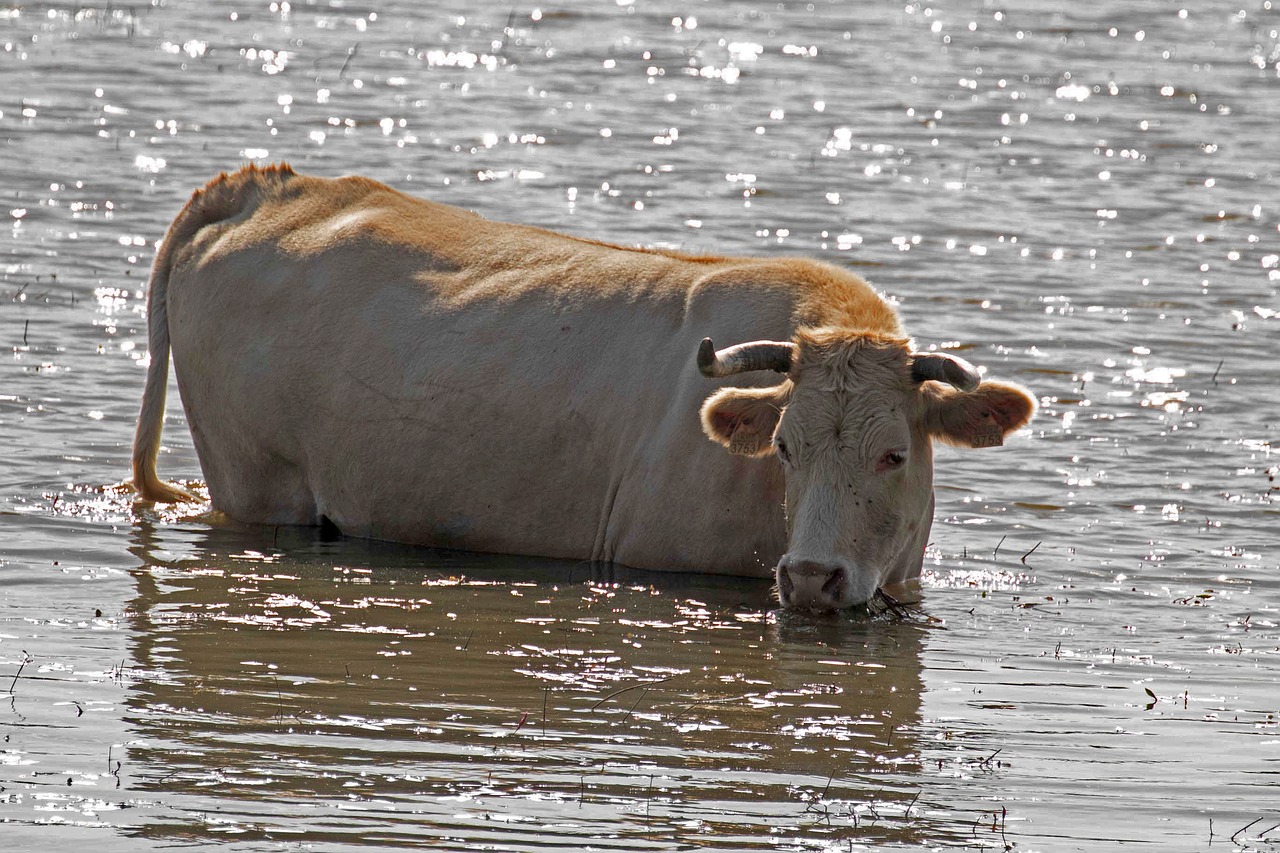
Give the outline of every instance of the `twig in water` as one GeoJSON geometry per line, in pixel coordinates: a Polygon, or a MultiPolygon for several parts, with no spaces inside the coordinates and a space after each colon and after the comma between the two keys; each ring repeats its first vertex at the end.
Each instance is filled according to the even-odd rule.
{"type": "Polygon", "coordinates": [[[360,42],[356,42],[352,47],[348,49],[346,58],[340,69],[337,79],[341,81],[346,72],[350,62],[360,47],[360,42]]]}
{"type": "Polygon", "coordinates": [[[642,691],[639,697],[628,710],[624,716],[619,722],[625,722],[638,706],[648,692],[647,688],[642,691]]]}
{"type": "Polygon", "coordinates": [[[620,689],[609,694],[598,701],[592,707],[592,711],[596,710],[602,704],[622,694],[635,689],[645,688],[670,681],[675,676],[670,676],[660,679],[644,682],[620,689]]]}
{"type": "Polygon", "coordinates": [[[506,25],[503,29],[503,34],[500,40],[497,48],[497,52],[501,52],[505,50],[508,39],[514,35],[514,25],[516,17],[516,10],[510,9],[506,25]]]}
{"type": "Polygon", "coordinates": [[[1038,541],[1029,551],[1022,555],[1021,562],[1025,565],[1028,557],[1038,549],[1042,543],[1042,541],[1038,541]]]}
{"type": "Polygon", "coordinates": [[[28,343],[28,337],[29,319],[24,321],[23,345],[26,346],[28,343]]]}
{"type": "Polygon", "coordinates": [[[911,809],[912,809],[922,793],[922,789],[918,789],[916,793],[908,804],[904,813],[904,817],[909,817],[911,809]]]}
{"type": "Polygon", "coordinates": [[[14,676],[8,691],[11,696],[14,694],[16,683],[26,665],[33,660],[33,659],[26,650],[23,650],[23,658],[17,671],[14,676]]]}
{"type": "Polygon", "coordinates": [[[648,819],[650,812],[650,803],[654,776],[650,774],[649,779],[649,784],[647,789],[645,815],[648,819]]]}
{"type": "Polygon", "coordinates": [[[804,811],[807,813],[813,810],[821,801],[825,799],[828,792],[834,779],[834,770],[829,777],[821,793],[808,803],[804,811]]]}
{"type": "Polygon", "coordinates": [[[543,687],[542,722],[542,734],[544,738],[546,734],[547,708],[547,702],[550,688],[543,687]]]}
{"type": "Polygon", "coordinates": [[[758,696],[759,692],[753,692],[735,696],[712,699],[699,700],[684,706],[675,716],[670,719],[671,723],[679,722],[690,710],[706,705],[734,702],[752,698],[758,696]]]}
{"type": "Polygon", "coordinates": [[[885,592],[881,589],[878,589],[871,600],[883,605],[883,609],[872,614],[878,616],[888,612],[892,617],[904,620],[911,617],[912,611],[905,605],[885,592]]]}
{"type": "Polygon", "coordinates": [[[1233,844],[1236,843],[1237,837],[1251,827],[1260,822],[1264,818],[1260,817],[1242,827],[1233,834],[1230,839],[1233,844]]]}
{"type": "Polygon", "coordinates": [[[1212,383],[1216,385],[1219,372],[1225,361],[1225,358],[1219,362],[1215,371],[1211,378],[1212,383]]]}
{"type": "Polygon", "coordinates": [[[997,544],[993,552],[993,560],[997,559],[1000,548],[1003,543],[1007,537],[1007,533],[1006,535],[1001,537],[1001,540],[997,544]]]}
{"type": "Polygon", "coordinates": [[[821,817],[829,826],[831,822],[830,809],[824,801],[834,779],[834,770],[829,777],[823,789],[820,793],[807,803],[803,813],[814,813],[821,812],[821,817]]]}

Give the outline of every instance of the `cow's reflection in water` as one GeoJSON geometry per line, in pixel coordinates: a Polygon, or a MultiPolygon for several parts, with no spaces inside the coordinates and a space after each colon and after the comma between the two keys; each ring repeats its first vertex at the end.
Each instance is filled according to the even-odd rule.
{"type": "Polygon", "coordinates": [[[479,843],[475,820],[501,812],[508,833],[557,834],[567,843],[609,835],[639,838],[661,826],[668,832],[726,832],[763,841],[780,825],[814,836],[857,825],[881,837],[911,842],[922,825],[906,811],[915,789],[906,781],[919,765],[922,624],[856,613],[813,616],[772,610],[768,581],[643,573],[598,566],[402,548],[347,540],[325,542],[292,528],[264,541],[260,530],[155,531],[140,523],[135,536],[137,595],[132,608],[137,675],[127,699],[139,740],[127,759],[142,788],[173,810],[174,819],[138,829],[145,834],[203,839],[214,831],[208,813],[243,834],[324,843],[458,837],[479,843]]]}

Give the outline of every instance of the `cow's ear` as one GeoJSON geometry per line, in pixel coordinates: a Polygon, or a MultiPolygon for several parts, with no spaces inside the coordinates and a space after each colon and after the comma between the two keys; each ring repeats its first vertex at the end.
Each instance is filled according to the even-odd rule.
{"type": "Polygon", "coordinates": [[[920,387],[924,398],[924,421],[927,432],[941,441],[960,447],[989,447],[1003,444],[1004,438],[1027,423],[1035,412],[1035,401],[1026,390],[1012,384],[984,381],[975,391],[963,393],[941,383],[927,382],[920,387]]]}
{"type": "Polygon", "coordinates": [[[790,382],[785,382],[778,386],[759,388],[722,388],[707,399],[700,410],[703,429],[709,438],[725,447],[735,455],[763,457],[773,453],[772,437],[789,396],[790,382]]]}

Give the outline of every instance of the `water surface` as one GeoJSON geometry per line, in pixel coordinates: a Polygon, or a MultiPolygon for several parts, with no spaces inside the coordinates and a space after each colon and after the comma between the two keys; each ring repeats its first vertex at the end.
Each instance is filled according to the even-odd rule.
{"type": "MultiPolygon", "coordinates": [[[[0,13],[0,822],[11,849],[206,847],[331,850],[370,846],[466,850],[884,849],[1271,849],[1280,833],[1278,457],[1272,452],[1280,274],[1280,14],[1271,3],[922,4],[569,2],[554,6],[382,3],[11,4],[0,13]],[[939,453],[937,516],[916,618],[800,618],[772,611],[768,585],[322,539],[308,531],[244,529],[132,506],[121,492],[146,359],[144,286],[157,240],[191,191],[222,169],[280,159],[315,175],[363,174],[486,215],[619,242],[723,253],[812,256],[853,267],[893,297],[920,344],[948,348],[1037,393],[1038,420],[1001,450],[939,453]]],[[[199,478],[190,436],[175,404],[165,432],[164,476],[199,478]]]]}

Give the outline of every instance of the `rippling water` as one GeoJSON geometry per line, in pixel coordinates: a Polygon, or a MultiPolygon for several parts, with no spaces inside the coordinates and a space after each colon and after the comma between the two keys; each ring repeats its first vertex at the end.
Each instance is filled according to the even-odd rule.
{"type": "MultiPolygon", "coordinates": [[[[554,5],[327,3],[10,4],[0,10],[0,791],[5,849],[53,849],[86,842],[106,851],[216,842],[232,850],[341,849],[366,845],[509,850],[980,848],[1038,850],[1273,848],[1280,835],[1280,615],[1274,362],[1280,337],[1280,13],[1273,2],[937,4],[568,2],[554,5]],[[771,611],[768,585],[321,540],[306,531],[243,529],[139,509],[109,487],[125,477],[145,357],[144,285],[156,242],[193,187],[242,162],[283,160],[314,174],[364,173],[437,200],[608,240],[713,252],[810,255],[853,266],[894,297],[920,343],[943,345],[1035,390],[1043,407],[1032,427],[1000,451],[939,454],[937,519],[917,618],[800,618],[771,611]]],[[[160,470],[170,478],[200,476],[190,439],[174,406],[160,470]]]]}

